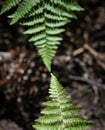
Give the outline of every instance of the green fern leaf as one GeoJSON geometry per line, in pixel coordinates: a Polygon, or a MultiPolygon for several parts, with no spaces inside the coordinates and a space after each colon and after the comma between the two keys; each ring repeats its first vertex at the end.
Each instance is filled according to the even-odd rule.
{"type": "Polygon", "coordinates": [[[6,0],[4,3],[2,8],[0,14],[2,14],[9,10],[13,7],[17,5],[18,4],[20,4],[18,3],[22,1],[20,0],[6,0]]]}
{"type": "Polygon", "coordinates": [[[17,22],[17,21],[25,16],[37,3],[37,2],[41,2],[38,0],[34,1],[36,0],[23,0],[20,4],[16,11],[15,12],[11,17],[12,17],[12,21],[11,24],[13,24],[17,22]]]}
{"type": "Polygon", "coordinates": [[[20,24],[24,26],[27,26],[27,30],[23,33],[26,34],[27,34],[31,36],[29,40],[29,42],[33,42],[36,47],[37,47],[39,54],[42,58],[45,64],[49,71],[51,71],[51,63],[53,58],[55,54],[59,44],[60,44],[62,39],[59,35],[60,34],[65,31],[64,26],[74,18],[75,19],[77,18],[74,12],[75,11],[79,11],[83,10],[79,5],[71,0],[48,0],[50,1],[45,0],[41,1],[42,0],[6,0],[1,10],[1,14],[5,12],[15,6],[17,7],[16,11],[11,15],[8,17],[12,19],[11,24],[13,24],[19,21],[20,21],[20,24]]]}
{"type": "Polygon", "coordinates": [[[50,100],[44,103],[43,104],[47,107],[40,113],[44,114],[43,116],[36,120],[36,125],[33,125],[33,127],[37,130],[84,130],[90,127],[92,124],[82,117],[78,115],[78,113],[80,110],[80,108],[75,107],[75,103],[73,103],[62,86],[58,81],[54,75],[52,75],[51,78],[51,80],[49,92],[50,96],[50,100]]]}
{"type": "Polygon", "coordinates": [[[68,6],[69,9],[73,11],[83,11],[85,9],[83,8],[75,2],[71,2],[70,6],[68,6]]]}

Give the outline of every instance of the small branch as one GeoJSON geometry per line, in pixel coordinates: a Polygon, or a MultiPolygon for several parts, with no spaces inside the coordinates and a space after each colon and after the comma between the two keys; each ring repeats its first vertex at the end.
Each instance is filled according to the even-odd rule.
{"type": "Polygon", "coordinates": [[[84,49],[88,50],[91,55],[93,55],[93,56],[96,60],[97,64],[100,65],[105,71],[105,55],[101,53],[99,53],[96,51],[90,46],[88,46],[90,45],[86,43],[85,45],[84,43],[84,49]]]}
{"type": "Polygon", "coordinates": [[[83,49],[82,47],[78,49],[73,52],[73,56],[76,56],[84,52],[84,47],[83,49]]]}
{"type": "Polygon", "coordinates": [[[84,77],[74,76],[70,75],[69,78],[70,80],[74,80],[84,82],[89,84],[93,86],[94,85],[98,87],[100,87],[104,89],[105,89],[105,85],[100,83],[97,83],[96,81],[89,79],[85,79],[84,77]]]}
{"type": "Polygon", "coordinates": [[[88,46],[90,45],[86,43],[85,45],[84,43],[84,48],[90,52],[90,54],[91,54],[96,58],[100,60],[105,62],[105,55],[97,52],[98,51],[96,51],[90,46],[88,46]]]}

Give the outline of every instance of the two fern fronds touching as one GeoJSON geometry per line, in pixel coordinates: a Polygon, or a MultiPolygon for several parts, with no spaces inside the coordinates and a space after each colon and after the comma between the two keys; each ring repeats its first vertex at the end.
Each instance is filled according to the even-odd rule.
{"type": "Polygon", "coordinates": [[[36,120],[37,124],[32,126],[37,130],[84,130],[88,128],[93,124],[91,123],[86,121],[85,119],[78,115],[78,113],[80,110],[80,108],[76,107],[74,102],[72,102],[66,92],[62,86],[58,81],[54,75],[52,75],[51,78],[51,80],[49,92],[50,96],[50,100],[42,104],[47,107],[40,113],[44,114],[43,116],[36,120]]]}
{"type": "MultiPolygon", "coordinates": [[[[72,19],[76,19],[76,15],[75,15],[74,11],[80,11],[84,10],[74,1],[76,0],[6,0],[3,5],[0,14],[2,14],[11,9],[15,7],[16,9],[13,14],[8,17],[11,18],[11,24],[18,22],[23,26],[27,26],[27,30],[23,33],[25,34],[29,34],[30,36],[29,42],[33,42],[36,47],[37,47],[39,54],[42,58],[45,64],[49,71],[51,71],[51,63],[59,44],[61,43],[62,37],[60,37],[60,34],[65,31],[64,26],[65,25],[72,19]]],[[[72,102],[65,91],[61,84],[57,81],[56,77],[52,74],[51,75],[51,82],[49,92],[50,96],[50,100],[44,103],[43,103],[46,107],[41,113],[45,115],[36,120],[37,124],[33,126],[36,130],[83,130],[89,128],[91,125],[91,123],[86,121],[85,119],[78,115],[80,108],[75,107],[75,103],[72,102]]]]}
{"type": "Polygon", "coordinates": [[[11,15],[8,17],[12,19],[11,22],[11,24],[13,24],[19,21],[20,24],[24,26],[27,26],[27,30],[23,33],[25,34],[29,34],[30,36],[29,42],[33,42],[36,47],[37,47],[39,54],[42,58],[45,64],[49,71],[51,71],[51,63],[53,58],[55,54],[59,44],[60,44],[62,39],[59,35],[61,33],[65,31],[66,30],[62,27],[65,25],[72,19],[76,19],[76,15],[75,15],[74,11],[79,11],[83,10],[77,3],[72,1],[73,0],[6,0],[3,5],[2,9],[1,10],[1,14],[2,14],[14,7],[16,7],[17,8],[15,12],[11,15]]]}

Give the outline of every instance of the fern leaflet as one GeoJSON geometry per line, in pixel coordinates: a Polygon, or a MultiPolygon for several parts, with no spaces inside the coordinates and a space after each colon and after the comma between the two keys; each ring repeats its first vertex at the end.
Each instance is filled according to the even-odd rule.
{"type": "Polygon", "coordinates": [[[18,3],[22,1],[20,0],[6,0],[4,3],[0,13],[1,14],[5,13],[7,11],[18,4],[20,4],[18,3]]]}

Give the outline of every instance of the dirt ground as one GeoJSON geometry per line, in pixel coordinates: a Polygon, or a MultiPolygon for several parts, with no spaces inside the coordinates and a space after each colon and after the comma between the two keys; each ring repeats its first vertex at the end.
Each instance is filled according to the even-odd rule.
{"type": "MultiPolygon", "coordinates": [[[[83,107],[80,114],[89,120],[93,121],[96,124],[89,130],[105,130],[105,68],[105,0],[79,0],[79,2],[86,11],[77,13],[78,20],[74,20],[66,26],[66,32],[61,35],[63,38],[62,44],[60,45],[52,64],[52,70],[62,84],[65,88],[72,99],[77,101],[77,105],[83,107]]],[[[34,124],[34,120],[40,116],[40,111],[42,108],[41,104],[48,99],[48,91],[50,79],[50,76],[40,57],[37,52],[36,48],[31,44],[27,43],[28,36],[21,35],[24,29],[18,25],[9,26],[9,21],[6,16],[11,12],[9,12],[4,15],[0,16],[0,130],[33,130],[32,124],[34,124]]],[[[1,8],[2,1],[0,1],[0,6],[1,8]]]]}

